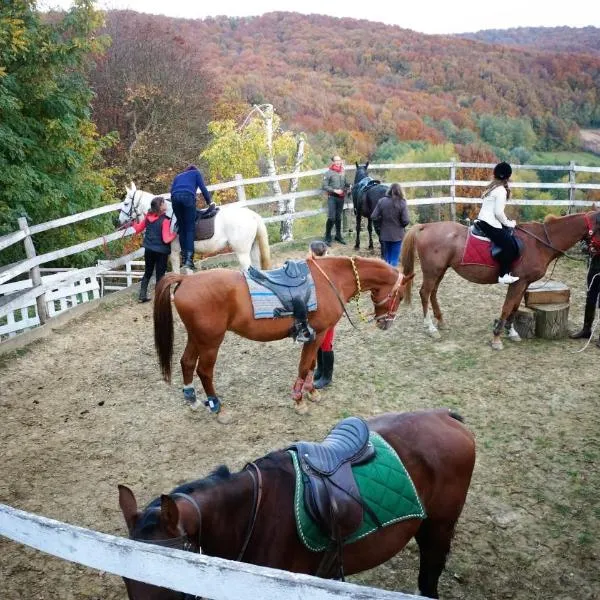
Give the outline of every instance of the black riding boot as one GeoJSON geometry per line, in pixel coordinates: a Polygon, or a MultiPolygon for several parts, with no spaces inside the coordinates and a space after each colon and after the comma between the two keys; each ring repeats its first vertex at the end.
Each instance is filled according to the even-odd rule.
{"type": "Polygon", "coordinates": [[[334,221],[333,220],[328,218],[326,222],[326,227],[325,240],[326,244],[331,245],[332,241],[332,230],[334,225],[334,221]]]}
{"type": "Polygon", "coordinates": [[[183,267],[184,267],[192,271],[196,271],[196,268],[193,261],[194,256],[194,252],[186,252],[183,267]]]}
{"type": "Polygon", "coordinates": [[[333,350],[329,351],[323,351],[323,370],[322,374],[320,378],[314,382],[314,387],[317,389],[321,389],[329,385],[332,381],[333,372],[334,364],[334,351],[333,350]]]}
{"type": "Polygon", "coordinates": [[[579,331],[568,336],[572,339],[589,339],[591,335],[591,330],[594,319],[595,313],[595,304],[586,304],[585,308],[584,317],[584,323],[582,329],[579,331]]]}
{"type": "Polygon", "coordinates": [[[147,292],[149,281],[150,280],[145,277],[143,277],[141,281],[138,302],[142,303],[150,301],[150,299],[147,295],[147,292]]]}
{"type": "Polygon", "coordinates": [[[343,245],[346,245],[346,242],[342,236],[341,230],[342,228],[342,220],[341,216],[338,218],[336,218],[335,223],[336,232],[335,239],[337,242],[343,245]]]}
{"type": "Polygon", "coordinates": [[[323,374],[323,350],[319,347],[317,354],[317,366],[314,372],[314,381],[315,381],[321,378],[323,374]]]}

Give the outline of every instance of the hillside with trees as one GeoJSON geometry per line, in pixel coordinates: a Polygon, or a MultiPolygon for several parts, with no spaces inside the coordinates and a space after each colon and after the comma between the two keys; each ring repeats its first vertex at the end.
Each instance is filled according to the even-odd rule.
{"type": "Polygon", "coordinates": [[[542,27],[527,27],[513,28],[501,30],[497,29],[460,34],[460,38],[515,47],[519,47],[554,53],[586,53],[600,56],[600,29],[590,26],[582,28],[565,27],[548,28],[542,27]]]}
{"type": "Polygon", "coordinates": [[[113,159],[147,172],[152,165],[150,154],[171,154],[162,167],[180,164],[191,144],[180,139],[180,149],[170,148],[178,132],[187,138],[192,127],[191,146],[202,147],[209,120],[233,119],[240,123],[254,104],[273,103],[286,129],[305,132],[322,161],[334,147],[349,159],[371,157],[382,145],[416,141],[442,144],[449,141],[461,148],[482,144],[509,157],[529,150],[550,151],[580,147],[579,127],[592,128],[600,127],[600,56],[513,48],[449,36],[426,35],[398,27],[360,20],[281,12],[246,18],[221,17],[198,20],[175,19],[126,11],[107,12],[107,29],[113,41],[91,82],[98,95],[94,104],[95,120],[103,134],[116,129],[121,140],[113,159]],[[147,152],[143,158],[132,156],[136,144],[147,152]]]}

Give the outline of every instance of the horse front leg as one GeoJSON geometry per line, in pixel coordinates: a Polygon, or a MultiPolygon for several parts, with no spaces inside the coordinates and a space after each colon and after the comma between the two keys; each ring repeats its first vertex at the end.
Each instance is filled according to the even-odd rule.
{"type": "MultiPolygon", "coordinates": [[[[508,325],[509,331],[515,328],[511,325],[514,319],[514,315],[520,304],[528,284],[529,283],[522,279],[510,285],[503,305],[500,318],[494,321],[493,336],[491,343],[491,347],[495,350],[503,350],[503,345],[500,337],[504,328],[508,325]],[[509,316],[511,319],[509,322],[509,316]]],[[[514,333],[518,336],[517,332],[514,333]]]]}
{"type": "Polygon", "coordinates": [[[444,320],[443,316],[437,297],[437,293],[441,282],[445,274],[445,270],[437,279],[430,296],[431,305],[434,316],[437,321],[437,326],[438,330],[444,331],[449,330],[449,327],[444,320]]]}
{"type": "Polygon", "coordinates": [[[360,213],[357,213],[356,218],[356,239],[354,249],[359,251],[360,247],[360,243],[361,223],[361,217],[360,213]]]}

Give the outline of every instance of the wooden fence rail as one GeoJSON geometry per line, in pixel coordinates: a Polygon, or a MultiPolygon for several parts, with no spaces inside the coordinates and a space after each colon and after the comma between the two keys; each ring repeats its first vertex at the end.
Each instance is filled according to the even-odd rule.
{"type": "Polygon", "coordinates": [[[417,600],[415,596],[330,580],[211,557],[108,535],[25,512],[0,503],[0,535],[63,559],[127,578],[214,600],[244,600],[249,597],[265,600],[417,600]]]}
{"type": "MultiPolygon", "coordinates": [[[[118,210],[122,203],[116,203],[77,214],[30,226],[23,218],[19,230],[0,237],[0,251],[20,242],[25,244],[27,258],[23,261],[0,268],[0,319],[7,318],[10,311],[26,308],[24,302],[34,302],[37,322],[43,323],[47,317],[44,307],[49,303],[43,296],[50,288],[39,279],[38,269],[41,265],[101,246],[133,234],[133,229],[108,233],[98,238],[42,254],[36,255],[33,236],[38,233],[69,225],[118,210]],[[33,283],[31,289],[16,295],[9,281],[28,272],[33,283]]],[[[455,195],[457,187],[481,188],[487,185],[488,181],[456,179],[457,168],[494,168],[494,163],[475,163],[451,161],[435,163],[408,163],[404,164],[386,163],[369,165],[370,172],[376,175],[377,171],[448,169],[449,179],[401,181],[405,189],[427,188],[433,191],[439,189],[443,195],[408,200],[409,206],[438,205],[450,205],[451,218],[456,219],[456,203],[475,204],[480,203],[481,199],[455,195]]],[[[318,188],[256,198],[247,198],[246,186],[302,178],[321,176],[328,169],[318,169],[297,173],[290,173],[269,177],[257,177],[244,179],[239,174],[232,181],[209,185],[208,189],[212,191],[235,189],[239,205],[251,207],[278,204],[280,214],[264,217],[265,222],[293,222],[298,219],[310,218],[325,212],[326,208],[314,208],[296,211],[295,201],[321,197],[323,192],[318,188]]],[[[514,165],[513,170],[562,171],[568,174],[570,181],[553,183],[541,182],[511,182],[512,190],[545,190],[558,189],[568,191],[568,199],[558,200],[525,199],[511,198],[508,204],[520,206],[562,206],[570,208],[591,206],[593,202],[575,199],[576,191],[600,190],[600,183],[576,183],[576,173],[600,173],[600,167],[577,166],[572,162],[568,165],[514,165]]],[[[103,268],[96,267],[90,271],[86,268],[81,274],[100,276],[103,268]]],[[[72,285],[75,280],[70,276],[64,278],[63,285],[72,285]]],[[[109,270],[125,262],[119,261],[104,270],[109,270]]],[[[356,167],[350,164],[346,169],[351,173],[356,167]]]]}

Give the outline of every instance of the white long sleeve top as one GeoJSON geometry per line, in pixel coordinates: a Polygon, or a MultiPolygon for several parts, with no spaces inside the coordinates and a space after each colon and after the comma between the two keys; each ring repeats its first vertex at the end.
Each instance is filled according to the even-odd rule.
{"type": "Polygon", "coordinates": [[[504,211],[507,199],[507,192],[504,186],[498,186],[483,199],[481,208],[477,219],[484,221],[493,227],[500,229],[503,225],[509,227],[515,227],[515,222],[507,218],[504,211]]]}

